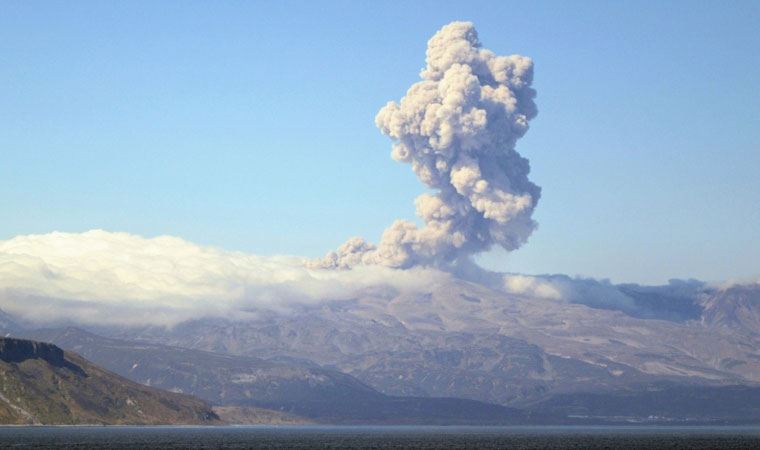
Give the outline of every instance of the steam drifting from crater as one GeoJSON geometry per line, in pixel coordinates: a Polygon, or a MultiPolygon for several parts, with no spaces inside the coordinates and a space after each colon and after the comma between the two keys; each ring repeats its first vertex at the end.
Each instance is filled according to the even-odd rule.
{"type": "Polygon", "coordinates": [[[383,234],[379,245],[375,246],[360,238],[353,238],[311,265],[326,268],[347,268],[362,264],[375,264],[400,268],[422,265],[442,266],[498,245],[508,250],[516,249],[525,243],[537,225],[530,217],[540,197],[540,188],[528,180],[529,162],[515,150],[516,141],[528,131],[528,121],[536,116],[535,92],[532,88],[533,66],[531,59],[519,55],[499,56],[481,46],[473,23],[454,22],[440,29],[429,41],[426,54],[427,67],[420,73],[422,80],[413,84],[399,103],[390,102],[378,112],[375,121],[380,130],[394,141],[391,155],[395,160],[409,164],[422,182],[438,193],[420,195],[416,200],[417,215],[425,222],[422,228],[409,221],[397,219],[383,234]]]}

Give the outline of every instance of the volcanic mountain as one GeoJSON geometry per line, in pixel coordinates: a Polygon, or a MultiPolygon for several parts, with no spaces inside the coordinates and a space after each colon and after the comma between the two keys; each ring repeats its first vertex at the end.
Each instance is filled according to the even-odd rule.
{"type": "MultiPolygon", "coordinates": [[[[595,421],[640,420],[653,416],[666,421],[706,422],[760,420],[760,410],[749,400],[760,394],[760,344],[757,326],[759,285],[716,287],[697,282],[675,282],[666,286],[612,285],[566,279],[560,281],[573,285],[576,294],[559,299],[531,294],[510,293],[454,278],[413,294],[380,285],[351,300],[327,301],[285,312],[260,311],[257,317],[238,320],[209,318],[187,321],[173,327],[99,327],[98,332],[110,338],[73,329],[26,330],[28,336],[53,341],[135,381],[195,395],[215,404],[277,409],[327,422],[345,422],[355,416],[373,424],[404,412],[403,398],[421,399],[454,398],[484,403],[470,405],[474,411],[492,404],[513,409],[497,412],[498,421],[521,422],[529,416],[540,422],[563,422],[581,415],[595,421]]],[[[412,414],[416,423],[427,422],[431,404],[412,414]]],[[[459,423],[465,418],[446,415],[443,419],[459,423]]],[[[476,417],[493,424],[490,412],[476,417]]]]}

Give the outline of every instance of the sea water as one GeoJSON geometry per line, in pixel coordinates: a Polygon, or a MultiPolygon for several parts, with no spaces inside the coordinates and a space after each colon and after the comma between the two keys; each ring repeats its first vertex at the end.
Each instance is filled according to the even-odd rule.
{"type": "Polygon", "coordinates": [[[135,448],[158,449],[244,449],[253,448],[286,449],[458,449],[607,449],[622,448],[645,449],[733,449],[760,448],[760,427],[476,427],[446,426],[249,426],[181,427],[84,426],[58,427],[35,426],[31,427],[0,427],[0,448],[27,449],[118,449],[135,448]]]}

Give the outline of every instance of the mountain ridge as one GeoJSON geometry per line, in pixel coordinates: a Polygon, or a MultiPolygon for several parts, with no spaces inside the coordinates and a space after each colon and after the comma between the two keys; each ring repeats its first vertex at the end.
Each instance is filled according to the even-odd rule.
{"type": "Polygon", "coordinates": [[[324,423],[363,424],[367,423],[504,424],[525,423],[527,419],[522,411],[490,403],[458,398],[398,397],[383,394],[362,383],[349,375],[317,367],[313,363],[302,366],[264,360],[257,358],[235,356],[142,342],[133,342],[103,337],[70,327],[65,329],[48,329],[27,331],[24,335],[55,342],[67,348],[80,352],[107,368],[134,381],[170,390],[187,392],[222,407],[228,418],[246,420],[245,408],[261,408],[285,414],[282,418],[273,417],[275,421],[308,421],[324,423]],[[184,389],[175,389],[180,384],[184,389]]]}
{"type": "MultiPolygon", "coordinates": [[[[715,287],[698,282],[674,282],[666,286],[612,285],[584,280],[568,298],[538,296],[530,292],[507,292],[455,278],[440,280],[421,291],[407,292],[380,284],[348,300],[325,301],[282,312],[263,310],[245,319],[203,318],[190,320],[171,327],[96,327],[107,336],[76,334],[69,342],[65,330],[35,330],[38,338],[64,343],[134,381],[194,394],[219,405],[278,409],[291,414],[338,421],[347,419],[333,414],[344,406],[338,398],[370,399],[374,409],[383,410],[381,395],[405,399],[407,411],[421,411],[409,405],[421,398],[443,398],[476,401],[514,409],[511,420],[521,420],[521,413],[549,414],[554,421],[569,420],[571,408],[558,407],[557,398],[594,403],[594,398],[637,398],[642,408],[658,409],[659,398],[647,392],[672,392],[677,399],[681,389],[705,389],[711,402],[721,402],[721,392],[733,393],[734,385],[756,390],[760,384],[760,300],[760,285],[715,287]]],[[[700,420],[710,423],[721,419],[701,410],[700,420]]],[[[670,411],[677,416],[683,412],[674,404],[670,411]]],[[[565,283],[572,279],[561,277],[553,282],[565,283]]],[[[359,414],[361,409],[345,409],[359,414]]]]}
{"type": "MultiPolygon", "coordinates": [[[[574,302],[507,294],[472,283],[459,281],[431,287],[427,294],[419,295],[379,291],[350,301],[327,302],[290,314],[263,314],[259,320],[232,321],[219,319],[189,321],[170,329],[149,329],[141,331],[142,340],[232,354],[302,358],[348,373],[390,395],[451,396],[507,404],[532,400],[550,390],[616,388],[632,383],[659,381],[722,385],[760,383],[760,352],[751,331],[717,329],[712,322],[699,320],[678,321],[637,318],[615,309],[595,308],[574,302]],[[472,383],[459,383],[455,380],[474,380],[489,388],[472,390],[472,383]]],[[[700,294],[690,301],[702,303],[707,301],[700,294]]]]}

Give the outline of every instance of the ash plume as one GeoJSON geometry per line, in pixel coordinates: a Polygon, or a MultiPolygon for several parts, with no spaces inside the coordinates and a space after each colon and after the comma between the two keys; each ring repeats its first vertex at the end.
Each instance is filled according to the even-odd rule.
{"type": "Polygon", "coordinates": [[[528,131],[528,121],[536,116],[535,90],[531,88],[534,66],[530,58],[517,55],[499,56],[481,47],[476,30],[471,22],[453,22],[443,27],[429,40],[426,55],[427,64],[420,74],[422,80],[412,85],[400,102],[389,102],[377,114],[375,121],[379,129],[393,140],[391,156],[397,161],[410,164],[416,175],[434,194],[423,194],[416,198],[416,212],[425,224],[421,228],[409,220],[398,220],[385,230],[378,245],[373,245],[360,238],[353,238],[321,259],[310,263],[312,267],[333,268],[348,268],[363,264],[403,268],[419,265],[445,266],[498,245],[507,250],[514,250],[524,244],[538,224],[530,217],[540,197],[541,189],[529,180],[530,163],[515,150],[516,141],[528,131]]]}

